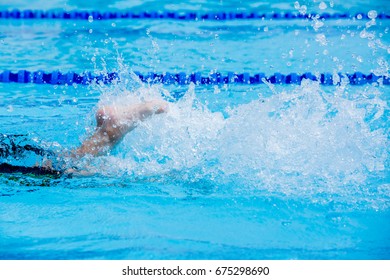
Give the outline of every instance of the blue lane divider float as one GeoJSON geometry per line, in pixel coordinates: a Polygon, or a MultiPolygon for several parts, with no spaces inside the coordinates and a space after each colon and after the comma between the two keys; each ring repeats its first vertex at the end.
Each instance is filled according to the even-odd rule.
{"type": "MultiPolygon", "coordinates": [[[[226,76],[220,73],[215,73],[208,76],[204,76],[199,72],[188,74],[183,72],[174,74],[168,72],[160,74],[152,72],[145,74],[134,72],[142,82],[151,83],[174,84],[185,85],[191,83],[206,85],[225,84],[261,84],[265,82],[273,84],[300,84],[303,79],[307,79],[318,82],[324,85],[335,85],[340,84],[340,81],[347,79],[351,85],[361,85],[375,83],[386,85],[390,85],[390,76],[376,75],[374,73],[364,74],[360,72],[350,73],[340,73],[336,74],[328,73],[314,74],[309,72],[301,74],[293,73],[286,75],[279,73],[267,76],[263,73],[259,73],[254,75],[247,73],[238,74],[233,72],[228,72],[226,76]]],[[[50,84],[57,85],[63,85],[101,83],[107,84],[115,81],[119,81],[119,75],[115,72],[96,75],[86,72],[80,74],[73,72],[62,73],[58,71],[48,73],[41,70],[33,72],[22,70],[15,73],[7,70],[0,73],[0,82],[7,83],[11,82],[20,83],[50,84]]]]}
{"type": "MultiPolygon", "coordinates": [[[[14,9],[0,11],[0,19],[53,19],[86,20],[131,19],[164,19],[187,20],[226,20],[271,19],[275,20],[282,19],[286,20],[299,19],[305,19],[315,17],[319,19],[350,19],[354,18],[365,19],[369,19],[368,14],[363,12],[357,13],[323,13],[319,14],[315,13],[301,14],[297,12],[271,12],[267,13],[257,12],[215,12],[201,13],[190,11],[154,11],[150,12],[116,11],[108,11],[104,12],[94,11],[79,11],[75,10],[71,11],[57,10],[41,11],[43,10],[22,10],[14,9]]],[[[378,13],[376,19],[390,19],[390,15],[383,13],[378,13]]]]}

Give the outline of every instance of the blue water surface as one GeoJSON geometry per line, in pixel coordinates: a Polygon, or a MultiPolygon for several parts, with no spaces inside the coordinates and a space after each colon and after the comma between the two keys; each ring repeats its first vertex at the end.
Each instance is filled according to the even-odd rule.
{"type": "MultiPolygon", "coordinates": [[[[69,150],[78,146],[95,128],[94,112],[102,104],[129,104],[176,94],[184,97],[169,104],[169,112],[143,122],[108,155],[82,161],[79,165],[92,171],[93,175],[58,177],[0,173],[0,259],[390,259],[389,87],[380,83],[352,87],[342,80],[339,86],[321,86],[314,82],[303,81],[302,85],[151,85],[139,83],[129,72],[201,72],[205,75],[215,72],[283,73],[362,72],[388,76],[390,55],[389,20],[348,19],[323,21],[323,26],[312,19],[301,20],[186,21],[139,19],[98,21],[0,20],[0,70],[91,71],[117,71],[124,78],[122,83],[111,85],[47,85],[0,83],[0,134],[23,134],[35,145],[57,151],[69,150]]],[[[319,7],[321,1],[271,1],[265,2],[239,1],[122,1],[69,1],[55,0],[44,4],[40,1],[0,3],[0,9],[64,9],[157,11],[162,10],[233,11],[297,11],[304,5],[311,12],[390,12],[386,1],[326,1],[326,10],[319,7]]],[[[42,164],[44,159],[29,155],[22,159],[0,158],[0,163],[7,162],[24,165],[42,164]]]]}

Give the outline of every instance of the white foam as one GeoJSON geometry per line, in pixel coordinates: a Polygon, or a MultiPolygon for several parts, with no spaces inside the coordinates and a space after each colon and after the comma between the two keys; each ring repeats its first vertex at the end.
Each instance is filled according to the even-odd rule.
{"type": "MultiPolygon", "coordinates": [[[[212,112],[196,98],[195,87],[191,85],[184,97],[171,105],[168,114],[158,115],[140,124],[138,128],[126,136],[111,156],[96,159],[96,164],[105,166],[105,174],[127,174],[134,177],[160,177],[166,180],[173,178],[185,182],[206,179],[217,185],[234,185],[240,189],[256,189],[297,196],[304,196],[313,199],[320,194],[327,194],[330,200],[335,195],[340,197],[352,195],[362,197],[368,191],[364,187],[371,175],[385,170],[385,164],[389,153],[386,133],[381,129],[372,129],[370,124],[383,116],[387,104],[376,96],[381,93],[370,87],[369,95],[363,90],[354,96],[346,96],[346,86],[336,88],[332,93],[325,93],[316,82],[304,81],[301,86],[293,90],[274,94],[265,100],[257,100],[237,106],[229,111],[229,116],[224,118],[222,112],[212,112]]],[[[109,94],[103,95],[101,102],[124,100],[131,102],[153,98],[161,98],[162,88],[157,86],[152,87],[142,86],[134,91],[119,91],[114,87],[109,94]]]]}

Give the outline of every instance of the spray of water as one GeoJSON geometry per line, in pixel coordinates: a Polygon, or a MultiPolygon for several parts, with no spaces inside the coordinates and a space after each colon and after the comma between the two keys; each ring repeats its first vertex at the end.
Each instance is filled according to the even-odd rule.
{"type": "MultiPolygon", "coordinates": [[[[386,120],[387,103],[380,98],[381,92],[376,87],[365,88],[350,95],[344,85],[327,94],[316,82],[304,81],[302,85],[290,91],[274,92],[271,97],[240,105],[232,109],[222,108],[218,111],[212,112],[196,98],[196,86],[190,85],[183,98],[170,104],[168,113],[156,116],[142,123],[132,132],[125,137],[121,143],[110,155],[94,159],[93,166],[106,176],[124,175],[135,180],[139,178],[152,178],[166,182],[194,183],[201,180],[220,187],[224,186],[240,190],[256,190],[289,195],[307,196],[311,199],[317,199],[322,196],[333,199],[337,197],[351,201],[351,194],[357,200],[364,200],[373,192],[389,193],[385,189],[374,190],[367,187],[369,180],[376,176],[385,176],[389,153],[386,120]]],[[[152,99],[160,99],[171,95],[160,85],[144,85],[127,69],[123,68],[121,79],[125,82],[111,86],[97,85],[102,94],[100,103],[121,104],[130,104],[152,99]]]]}
{"type": "MultiPolygon", "coordinates": [[[[341,84],[326,91],[317,82],[303,81],[301,86],[280,92],[270,84],[271,97],[257,100],[231,108],[221,108],[217,111],[212,111],[198,100],[195,86],[191,84],[183,98],[171,103],[167,114],[159,115],[139,124],[138,128],[126,136],[110,155],[93,159],[89,167],[106,176],[124,176],[130,180],[145,178],[171,183],[189,184],[201,182],[230,190],[271,192],[275,194],[309,198],[313,200],[339,200],[351,203],[369,201],[370,206],[389,205],[389,185],[385,183],[389,162],[388,157],[389,153],[388,105],[381,97],[381,88],[370,86],[351,90],[347,82],[334,75],[335,81],[341,84]],[[382,181],[381,183],[372,183],[373,180],[382,181]]],[[[120,82],[110,85],[96,84],[93,89],[102,92],[99,105],[112,104],[132,104],[154,99],[172,99],[170,93],[160,85],[144,85],[127,67],[118,54],[120,82]]],[[[360,34],[362,38],[368,38],[369,43],[376,42],[371,48],[376,49],[382,44],[369,29],[375,22],[375,15],[370,15],[370,22],[360,34]]],[[[314,17],[310,21],[316,32],[323,28],[323,22],[314,17]]],[[[320,45],[327,45],[327,39],[323,33],[317,33],[315,38],[320,45]]],[[[301,14],[306,14],[307,7],[296,2],[295,7],[301,14]]],[[[322,1],[319,9],[327,9],[322,1]]],[[[92,131],[95,125],[91,123],[88,127],[92,131]]],[[[379,69],[388,69],[382,65],[379,69]]]]}

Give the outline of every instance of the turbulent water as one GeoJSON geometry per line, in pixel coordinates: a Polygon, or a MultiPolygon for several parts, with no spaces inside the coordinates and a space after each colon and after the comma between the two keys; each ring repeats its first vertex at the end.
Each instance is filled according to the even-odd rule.
{"type": "MultiPolygon", "coordinates": [[[[79,167],[108,177],[127,176],[130,181],[148,178],[161,182],[179,181],[184,184],[200,182],[222,187],[232,186],[239,191],[265,191],[284,196],[300,197],[321,202],[337,201],[348,204],[359,203],[376,208],[388,208],[389,191],[387,184],[375,184],[378,180],[387,178],[389,147],[388,142],[389,128],[387,122],[389,108],[378,87],[370,86],[357,90],[352,94],[343,86],[325,90],[315,82],[305,81],[293,90],[269,88],[261,89],[272,92],[272,96],[264,97],[264,92],[256,92],[257,96],[244,105],[222,107],[218,110],[211,110],[197,96],[197,86],[190,85],[182,98],[170,103],[168,113],[154,117],[138,125],[109,155],[93,159],[87,158],[79,163],[79,167]]],[[[134,75],[126,75],[124,70],[122,78],[126,82],[111,86],[95,85],[95,89],[101,91],[100,105],[107,104],[123,106],[153,99],[174,99],[170,92],[158,85],[149,86],[141,84],[134,75]]],[[[90,121],[87,130],[90,134],[94,129],[94,122],[90,121]]]]}

